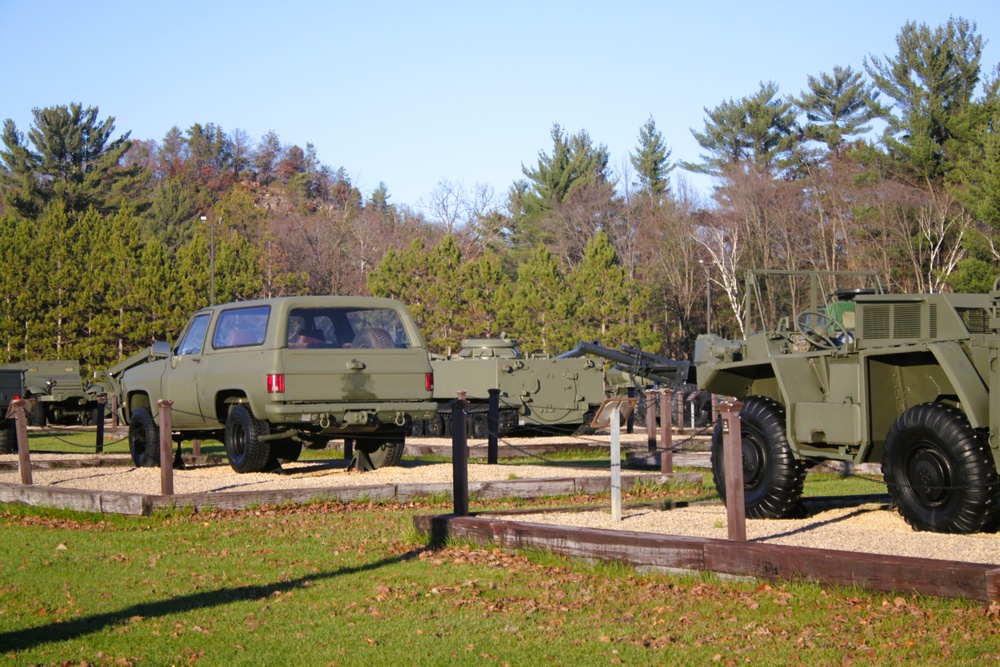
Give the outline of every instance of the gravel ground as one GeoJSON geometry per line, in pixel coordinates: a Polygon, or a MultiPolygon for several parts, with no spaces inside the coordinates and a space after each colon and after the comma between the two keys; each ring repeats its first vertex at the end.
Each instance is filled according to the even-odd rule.
{"type": "MultiPolygon", "coordinates": [[[[1000,564],[1000,534],[951,535],[913,531],[897,512],[879,504],[868,504],[855,507],[828,509],[805,519],[746,520],[747,539],[757,542],[849,551],[981,563],[1000,564]]],[[[610,510],[572,513],[551,513],[531,515],[517,520],[539,523],[653,533],[727,539],[726,508],[721,505],[700,505],[663,511],[647,509],[626,509],[620,522],[612,521],[610,510]]]]}
{"type": "MultiPolygon", "coordinates": [[[[236,474],[228,464],[196,466],[174,471],[174,490],[176,494],[264,490],[288,488],[309,488],[452,482],[452,464],[403,461],[401,465],[363,473],[346,470],[346,463],[341,460],[327,462],[307,461],[283,464],[285,474],[265,473],[236,474]]],[[[58,469],[33,469],[33,484],[67,488],[151,494],[158,494],[160,490],[160,468],[121,467],[58,469]]],[[[469,464],[469,481],[485,481],[574,477],[609,476],[608,470],[535,465],[501,465],[469,464]]],[[[19,484],[19,471],[0,471],[0,483],[19,484]]],[[[658,472],[628,473],[657,478],[658,472]]],[[[65,457],[40,454],[33,455],[33,459],[65,457]]],[[[16,455],[2,455],[0,461],[17,459],[16,455]]]]}
{"type": "MultiPolygon", "coordinates": [[[[1000,534],[948,535],[912,531],[896,512],[878,504],[825,510],[806,519],[747,520],[748,540],[810,547],[993,564],[1000,564],[1000,534]]],[[[174,472],[174,487],[177,494],[204,492],[249,491],[261,489],[339,487],[417,483],[451,483],[452,464],[404,461],[402,465],[365,473],[349,472],[341,460],[326,462],[307,461],[284,465],[287,474],[259,473],[238,475],[227,465],[196,466],[174,472]]],[[[646,509],[626,509],[620,522],[611,521],[610,510],[572,513],[549,513],[512,517],[518,521],[700,537],[723,538],[727,536],[725,508],[720,505],[699,505],[665,511],[646,509]]],[[[155,468],[120,467],[37,470],[32,471],[35,485],[154,494],[160,491],[160,471],[155,468]]],[[[606,476],[608,471],[564,466],[502,465],[469,464],[469,481],[606,476]]],[[[0,471],[0,482],[16,484],[21,480],[16,471],[0,471]]],[[[637,473],[626,469],[623,474],[638,474],[658,478],[658,472],[637,473]]],[[[32,458],[65,458],[65,455],[35,454],[32,458]]],[[[17,461],[17,455],[0,455],[0,461],[17,461]]]]}

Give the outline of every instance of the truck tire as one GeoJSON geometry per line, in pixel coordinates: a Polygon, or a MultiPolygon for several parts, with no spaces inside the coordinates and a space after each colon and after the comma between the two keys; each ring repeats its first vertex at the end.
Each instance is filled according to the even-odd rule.
{"type": "Polygon", "coordinates": [[[148,408],[141,407],[134,410],[129,423],[128,439],[130,454],[136,467],[154,467],[159,465],[160,442],[159,429],[148,408]]]}
{"type": "Polygon", "coordinates": [[[303,444],[301,441],[291,440],[271,443],[271,447],[274,451],[277,459],[281,462],[294,462],[298,461],[301,455],[303,444]]]}
{"type": "Polygon", "coordinates": [[[898,417],[887,435],[882,467],[885,483],[902,516],[915,530],[948,533],[973,533],[982,530],[995,519],[1000,493],[1000,484],[984,435],[971,427],[965,415],[958,409],[942,403],[924,403],[910,408],[898,417]]]}
{"type": "MultiPolygon", "coordinates": [[[[786,437],[784,406],[769,398],[760,396],[751,396],[744,399],[740,413],[744,483],[745,513],[748,518],[783,518],[798,512],[805,474],[805,464],[796,460],[786,437]]],[[[714,429],[711,451],[711,465],[717,491],[724,502],[726,501],[722,423],[721,419],[714,429]]]]}
{"type": "Polygon", "coordinates": [[[266,468],[270,458],[270,444],[261,437],[269,434],[269,422],[256,419],[247,405],[237,404],[231,408],[227,417],[224,434],[224,443],[230,466],[238,473],[260,472],[266,468]]]}
{"type": "Polygon", "coordinates": [[[16,432],[15,427],[5,424],[0,427],[0,454],[9,454],[17,452],[17,445],[16,432]]]}
{"type": "Polygon", "coordinates": [[[46,408],[44,403],[40,400],[36,400],[29,416],[29,424],[39,427],[43,427],[47,425],[46,416],[46,408]]]}
{"type": "Polygon", "coordinates": [[[471,416],[471,424],[469,424],[468,432],[473,439],[483,439],[488,438],[489,434],[488,421],[486,413],[473,413],[471,416]]]}
{"type": "MultiPolygon", "coordinates": [[[[439,412],[429,419],[426,423],[425,432],[428,437],[444,437],[445,433],[445,418],[439,412]]],[[[450,412],[447,417],[450,419],[450,412]]]]}
{"type": "Polygon", "coordinates": [[[398,465],[402,457],[404,449],[404,442],[402,438],[397,440],[360,440],[355,443],[355,461],[351,464],[361,470],[371,470],[398,465]]]}

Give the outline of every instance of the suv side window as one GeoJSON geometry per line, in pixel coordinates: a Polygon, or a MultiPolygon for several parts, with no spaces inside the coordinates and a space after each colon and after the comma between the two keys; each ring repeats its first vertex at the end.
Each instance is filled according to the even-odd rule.
{"type": "Polygon", "coordinates": [[[179,355],[194,354],[198,354],[202,352],[205,338],[210,318],[210,314],[206,313],[197,316],[193,318],[190,325],[182,339],[177,345],[175,353],[179,355]]]}
{"type": "Polygon", "coordinates": [[[268,320],[270,312],[270,306],[256,306],[252,307],[230,309],[221,312],[216,323],[212,344],[214,349],[259,345],[263,343],[266,336],[268,320]]]}

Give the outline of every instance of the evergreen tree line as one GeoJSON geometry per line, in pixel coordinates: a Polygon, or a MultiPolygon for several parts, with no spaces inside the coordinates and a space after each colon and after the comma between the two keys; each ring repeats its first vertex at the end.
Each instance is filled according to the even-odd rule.
{"type": "Polygon", "coordinates": [[[26,134],[6,120],[0,150],[0,279],[5,307],[0,319],[3,358],[78,357],[90,368],[107,366],[158,339],[171,339],[191,311],[210,302],[213,258],[216,301],[302,293],[395,295],[411,307],[436,352],[449,352],[464,338],[509,333],[529,352],[562,352],[584,338],[610,345],[633,344],[674,357],[685,357],[712,313],[711,331],[735,337],[742,333],[742,276],[747,269],[865,270],[880,273],[893,291],[989,290],[1000,258],[1000,65],[982,66],[983,39],[972,22],[954,17],[938,28],[907,22],[896,37],[897,53],[866,58],[863,72],[840,66],[811,77],[799,95],[783,96],[774,82],[762,82],[756,91],[705,109],[705,126],[691,132],[703,151],[698,161],[677,164],[652,117],[639,129],[637,146],[617,169],[604,145],[554,124],[551,149],[543,150],[503,196],[486,186],[442,181],[417,207],[394,203],[384,182],[365,198],[346,173],[319,163],[314,146],[285,146],[273,130],[254,142],[243,130],[226,131],[212,123],[170,129],[160,142],[115,135],[113,116],[100,121],[98,109],[77,104],[34,110],[34,122],[26,134]],[[713,176],[714,193],[705,201],[676,176],[676,167],[713,176]]]}

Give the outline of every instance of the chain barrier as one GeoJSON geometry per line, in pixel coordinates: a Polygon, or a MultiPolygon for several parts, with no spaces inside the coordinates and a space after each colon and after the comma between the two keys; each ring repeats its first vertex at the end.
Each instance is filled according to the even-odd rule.
{"type": "MultiPolygon", "coordinates": [[[[42,435],[54,439],[59,442],[68,446],[83,449],[94,449],[94,443],[84,444],[77,443],[66,439],[62,434],[84,434],[88,435],[92,432],[72,429],[68,427],[59,428],[49,424],[42,426],[37,426],[29,422],[29,424],[40,431],[42,435]]],[[[105,440],[104,446],[111,445],[127,441],[127,436],[116,440],[109,441],[105,440]]]]}

